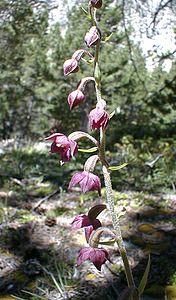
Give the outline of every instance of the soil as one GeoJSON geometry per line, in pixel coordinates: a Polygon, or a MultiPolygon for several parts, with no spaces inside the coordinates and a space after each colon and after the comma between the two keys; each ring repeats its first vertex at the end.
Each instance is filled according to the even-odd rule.
{"type": "MultiPolygon", "coordinates": [[[[126,286],[126,281],[117,246],[105,246],[109,251],[113,264],[107,261],[100,272],[88,261],[78,267],[75,264],[80,247],[86,245],[83,230],[71,231],[70,225],[74,217],[80,213],[86,213],[93,205],[104,202],[103,198],[85,200],[80,197],[79,191],[71,194],[57,190],[48,197],[40,198],[32,191],[22,200],[17,193],[0,191],[0,200],[3,205],[1,211],[0,238],[0,299],[46,299],[50,300],[63,299],[117,299],[126,286]]],[[[140,193],[125,192],[116,196],[116,211],[121,214],[120,222],[124,241],[137,286],[145,270],[150,252],[151,266],[148,281],[142,300],[162,299],[172,300],[176,299],[176,275],[175,271],[176,253],[176,195],[147,195],[140,193]]],[[[111,218],[108,211],[104,210],[99,216],[103,226],[111,227],[111,218]]]]}

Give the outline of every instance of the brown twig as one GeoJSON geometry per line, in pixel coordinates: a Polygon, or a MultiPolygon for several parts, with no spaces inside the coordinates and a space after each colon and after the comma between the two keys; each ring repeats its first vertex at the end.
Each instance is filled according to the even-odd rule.
{"type": "Polygon", "coordinates": [[[52,193],[51,194],[46,196],[38,201],[33,208],[33,212],[34,211],[44,202],[48,200],[59,193],[60,191],[60,189],[58,189],[52,193]]]}

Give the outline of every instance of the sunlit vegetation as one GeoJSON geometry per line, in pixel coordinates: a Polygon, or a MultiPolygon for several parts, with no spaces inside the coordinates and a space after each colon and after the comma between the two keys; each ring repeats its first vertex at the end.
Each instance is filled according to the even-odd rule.
{"type": "MultiPolygon", "coordinates": [[[[94,191],[81,196],[80,189],[75,189],[72,194],[68,194],[68,183],[74,171],[83,169],[83,160],[80,156],[88,157],[87,153],[79,153],[73,162],[60,167],[58,154],[50,154],[44,138],[52,132],[61,132],[68,134],[75,130],[89,130],[87,115],[91,106],[96,103],[92,85],[87,87],[90,96],[86,95],[86,106],[74,110],[71,115],[66,96],[77,86],[77,82],[83,77],[89,75],[89,63],[82,62],[81,72],[70,76],[66,81],[63,75],[63,61],[72,55],[72,49],[85,46],[82,37],[88,27],[89,20],[79,5],[75,5],[68,13],[67,30],[63,37],[60,23],[49,24],[50,1],[30,0],[1,0],[0,7],[0,45],[1,83],[0,96],[0,254],[0,299],[6,300],[19,299],[33,300],[44,299],[72,299],[116,299],[119,292],[125,285],[124,272],[116,254],[109,245],[116,265],[110,272],[110,278],[115,275],[115,282],[105,282],[88,264],[80,271],[74,268],[75,254],[83,240],[81,231],[74,237],[70,230],[70,224],[75,214],[84,213],[91,203],[96,203],[100,200],[94,191]],[[100,289],[96,291],[97,282],[100,282],[100,289]]],[[[173,56],[169,56],[172,62],[171,70],[166,72],[163,67],[164,57],[152,71],[146,68],[145,58],[138,44],[131,42],[133,57],[138,72],[136,72],[130,58],[129,46],[120,23],[122,18],[120,5],[109,5],[112,1],[108,1],[104,3],[100,20],[104,41],[109,37],[112,28],[113,33],[109,40],[103,44],[100,58],[102,62],[102,86],[103,98],[107,100],[110,113],[114,112],[107,133],[107,157],[111,167],[127,163],[124,168],[112,172],[112,179],[116,209],[120,216],[123,236],[126,243],[130,258],[136,256],[131,262],[137,282],[147,262],[147,254],[151,252],[151,271],[145,293],[154,299],[176,300],[175,246],[176,162],[176,92],[175,61],[173,56]]],[[[110,223],[108,215],[104,214],[102,220],[108,227],[110,223]]],[[[88,148],[88,144],[81,141],[80,148],[88,148]]],[[[105,190],[103,186],[101,200],[105,198],[105,190]]],[[[129,27],[129,37],[134,28],[129,27]]],[[[100,169],[97,164],[96,172],[100,169]]]]}

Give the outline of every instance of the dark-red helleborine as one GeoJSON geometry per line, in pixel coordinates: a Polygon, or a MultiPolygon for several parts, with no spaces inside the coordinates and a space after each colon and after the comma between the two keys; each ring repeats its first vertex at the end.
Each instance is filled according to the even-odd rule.
{"type": "Polygon", "coordinates": [[[93,230],[95,230],[100,227],[102,226],[100,221],[99,220],[95,218],[94,220],[89,219],[89,217],[85,215],[82,214],[75,217],[71,224],[71,228],[74,229],[79,229],[85,227],[85,234],[87,242],[93,230]]]}
{"type": "Polygon", "coordinates": [[[70,73],[74,73],[78,71],[79,70],[78,61],[76,59],[72,58],[67,60],[64,62],[63,68],[64,72],[64,76],[66,76],[70,74],[70,73]]]}
{"type": "Polygon", "coordinates": [[[68,138],[68,137],[61,133],[55,133],[53,134],[48,137],[44,139],[47,140],[51,140],[53,141],[51,145],[51,152],[54,153],[60,153],[61,155],[61,162],[66,162],[70,161],[70,159],[74,157],[78,150],[78,146],[76,142],[68,138]]]}
{"type": "Polygon", "coordinates": [[[100,196],[101,188],[101,183],[99,177],[90,172],[84,171],[81,172],[78,172],[73,175],[69,184],[68,190],[69,189],[70,190],[75,186],[78,184],[80,185],[81,189],[82,192],[85,193],[89,191],[92,191],[97,190],[100,196]]]}
{"type": "Polygon", "coordinates": [[[98,9],[102,7],[102,0],[90,0],[90,3],[93,7],[98,9]]]}
{"type": "Polygon", "coordinates": [[[96,27],[97,26],[92,26],[88,32],[86,33],[85,37],[85,41],[87,46],[90,47],[95,45],[99,42],[100,38],[98,31],[96,27]]]}
{"type": "Polygon", "coordinates": [[[77,264],[78,266],[82,264],[84,261],[89,260],[93,263],[98,270],[101,271],[101,267],[107,260],[111,261],[109,255],[108,251],[102,248],[95,248],[89,247],[85,247],[80,250],[77,260],[77,264]]]}
{"type": "Polygon", "coordinates": [[[78,89],[73,91],[68,95],[68,103],[70,107],[70,109],[72,109],[76,106],[83,101],[84,101],[85,97],[85,96],[81,90],[78,89]]]}
{"type": "Polygon", "coordinates": [[[98,106],[90,112],[89,117],[89,123],[91,128],[94,129],[98,129],[102,127],[103,129],[107,127],[109,121],[109,117],[106,111],[100,106],[99,108],[98,106]]]}

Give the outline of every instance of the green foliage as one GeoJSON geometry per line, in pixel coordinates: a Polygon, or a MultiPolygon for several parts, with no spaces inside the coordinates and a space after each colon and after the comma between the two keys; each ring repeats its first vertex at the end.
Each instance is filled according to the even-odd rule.
{"type": "Polygon", "coordinates": [[[46,58],[45,35],[48,24],[48,18],[47,7],[38,1],[28,1],[24,0],[16,1],[10,1],[2,0],[1,15],[2,16],[0,33],[1,37],[1,51],[0,60],[2,67],[2,71],[0,77],[2,89],[1,90],[1,100],[2,106],[0,114],[0,132],[3,139],[13,136],[12,135],[24,137],[30,134],[31,119],[33,122],[33,112],[41,105],[40,98],[37,94],[36,90],[41,84],[41,74],[46,63],[46,58]]]}
{"type": "Polygon", "coordinates": [[[118,171],[113,173],[113,183],[116,188],[120,188],[120,186],[126,187],[127,189],[132,188],[139,190],[147,190],[151,192],[173,190],[175,189],[175,183],[174,178],[176,178],[176,174],[175,151],[176,144],[171,138],[166,139],[156,140],[152,138],[142,139],[135,139],[130,135],[124,137],[121,142],[114,145],[114,149],[113,154],[109,154],[109,160],[111,165],[131,162],[124,168],[118,171]]]}
{"type": "Polygon", "coordinates": [[[71,174],[76,168],[75,164],[70,164],[68,169],[66,165],[60,168],[59,159],[58,155],[51,155],[46,151],[40,152],[35,150],[31,145],[31,147],[27,146],[19,150],[15,149],[9,150],[7,153],[0,157],[0,166],[1,164],[0,174],[1,186],[8,190],[12,190],[18,194],[19,192],[19,197],[24,199],[28,193],[34,196],[43,197],[53,192],[56,188],[63,187],[65,188],[71,176],[71,174]],[[16,179],[20,181],[16,183],[16,179]],[[63,180],[63,174],[65,175],[63,180]]]}
{"type": "MultiPolygon", "coordinates": [[[[12,1],[2,0],[0,6],[1,25],[0,32],[1,39],[0,44],[0,61],[2,68],[0,76],[1,86],[0,135],[1,139],[12,138],[37,138],[45,136],[51,131],[58,131],[67,134],[76,130],[82,130],[89,131],[88,120],[88,114],[96,102],[93,84],[88,84],[85,91],[86,99],[83,105],[73,110],[71,114],[67,103],[67,97],[70,92],[75,89],[80,79],[86,76],[91,76],[90,72],[92,68],[85,61],[81,61],[79,73],[68,75],[67,81],[63,75],[63,62],[72,56],[73,52],[79,48],[86,48],[83,38],[90,25],[90,19],[86,13],[87,9],[87,1],[78,2],[68,13],[67,32],[61,34],[61,28],[58,22],[49,26],[49,15],[50,7],[45,2],[38,0],[28,0],[12,1]]],[[[115,112],[107,129],[107,149],[112,152],[110,161],[115,160],[114,166],[134,161],[124,169],[113,173],[114,182],[115,186],[122,180],[127,187],[148,188],[150,184],[152,190],[156,187],[173,188],[175,184],[174,180],[175,174],[174,170],[175,166],[175,124],[176,112],[175,108],[176,90],[175,64],[174,59],[169,73],[163,70],[162,62],[152,71],[147,70],[145,59],[139,46],[131,40],[131,49],[130,49],[121,23],[122,19],[121,5],[111,5],[112,1],[108,0],[103,5],[100,15],[97,10],[103,41],[100,58],[100,66],[102,73],[102,97],[107,101],[109,113],[115,112]],[[145,164],[154,160],[158,155],[162,155],[152,169],[145,164]]],[[[21,171],[19,166],[13,166],[18,163],[18,158],[9,168],[12,175],[17,177],[21,171]]],[[[129,38],[134,29],[128,26],[129,38]]],[[[90,145],[80,145],[89,150],[90,145]]],[[[21,160],[29,158],[21,156],[21,160]]],[[[34,162],[35,169],[39,165],[34,162]]],[[[89,51],[94,54],[92,47],[89,51]]]]}

